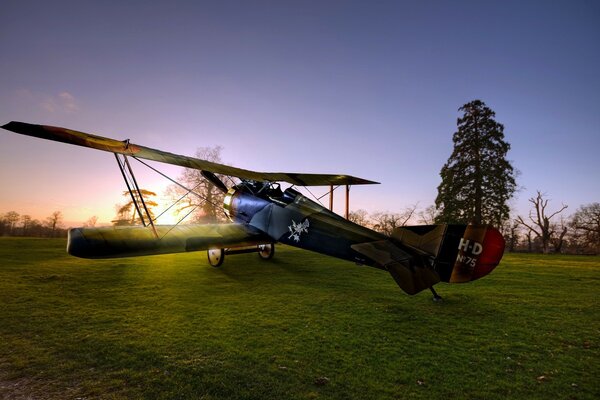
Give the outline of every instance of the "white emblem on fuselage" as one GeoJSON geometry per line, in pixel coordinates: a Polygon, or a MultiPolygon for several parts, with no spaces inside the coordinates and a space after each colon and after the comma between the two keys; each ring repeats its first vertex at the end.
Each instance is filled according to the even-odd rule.
{"type": "Polygon", "coordinates": [[[296,223],[296,222],[292,220],[292,225],[288,226],[289,232],[290,230],[290,235],[287,239],[292,239],[292,238],[297,242],[301,241],[300,240],[300,235],[303,233],[308,233],[309,223],[308,219],[301,223],[296,223]]]}

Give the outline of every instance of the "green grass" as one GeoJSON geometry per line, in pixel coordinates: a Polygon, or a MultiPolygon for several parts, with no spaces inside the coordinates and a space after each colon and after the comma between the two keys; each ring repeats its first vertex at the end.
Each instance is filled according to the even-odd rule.
{"type": "Polygon", "coordinates": [[[481,399],[529,398],[584,399],[600,398],[599,306],[600,257],[508,255],[493,274],[472,284],[436,286],[446,301],[434,304],[428,291],[412,297],[404,294],[387,273],[280,245],[273,261],[261,262],[256,254],[229,256],[220,270],[208,266],[205,252],[186,254],[99,261],[81,260],[64,254],[64,240],[4,238],[0,240],[0,398],[33,399],[113,399],[136,398],[161,399],[446,399],[450,398],[481,399]]]}

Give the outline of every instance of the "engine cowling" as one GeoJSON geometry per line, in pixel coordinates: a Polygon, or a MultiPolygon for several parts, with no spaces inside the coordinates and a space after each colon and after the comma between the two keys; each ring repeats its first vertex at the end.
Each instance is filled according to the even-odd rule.
{"type": "Polygon", "coordinates": [[[249,223],[254,215],[261,210],[268,206],[270,202],[234,187],[230,189],[225,196],[224,201],[224,209],[229,218],[233,221],[240,222],[249,223]]]}

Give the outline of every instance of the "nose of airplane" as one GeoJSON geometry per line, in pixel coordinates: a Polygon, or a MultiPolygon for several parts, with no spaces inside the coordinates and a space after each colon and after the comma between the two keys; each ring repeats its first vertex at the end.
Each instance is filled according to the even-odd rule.
{"type": "Polygon", "coordinates": [[[89,247],[88,242],[83,235],[81,228],[73,228],[68,231],[68,235],[67,250],[68,254],[78,257],[86,258],[88,256],[87,251],[89,247]]]}

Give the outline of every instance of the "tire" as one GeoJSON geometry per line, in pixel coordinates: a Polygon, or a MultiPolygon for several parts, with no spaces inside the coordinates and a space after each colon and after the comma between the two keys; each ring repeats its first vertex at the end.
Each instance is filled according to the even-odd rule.
{"type": "Polygon", "coordinates": [[[224,249],[211,249],[207,250],[207,256],[209,264],[214,267],[218,267],[221,266],[224,261],[225,254],[224,249]]]}
{"type": "Polygon", "coordinates": [[[261,259],[265,260],[269,260],[273,258],[275,251],[275,246],[272,242],[268,244],[262,244],[257,246],[258,250],[258,254],[261,259]]]}

